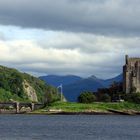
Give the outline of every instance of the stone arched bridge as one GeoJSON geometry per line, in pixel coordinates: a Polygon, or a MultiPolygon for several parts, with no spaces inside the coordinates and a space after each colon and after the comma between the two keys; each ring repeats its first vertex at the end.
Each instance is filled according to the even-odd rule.
{"type": "Polygon", "coordinates": [[[15,102],[0,102],[0,108],[4,108],[12,106],[12,107],[16,109],[16,113],[20,113],[21,108],[24,107],[28,107],[32,110],[31,111],[42,108],[44,105],[45,104],[39,103],[29,103],[15,102]]]}

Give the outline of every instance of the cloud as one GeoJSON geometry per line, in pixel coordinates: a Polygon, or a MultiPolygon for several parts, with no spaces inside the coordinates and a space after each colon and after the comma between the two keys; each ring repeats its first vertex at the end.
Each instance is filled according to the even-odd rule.
{"type": "Polygon", "coordinates": [[[116,75],[122,72],[122,66],[124,62],[124,55],[128,54],[131,56],[139,56],[140,49],[138,45],[140,42],[140,22],[139,18],[140,12],[140,1],[138,0],[99,0],[58,0],[60,1],[52,0],[35,0],[37,1],[29,0],[5,0],[0,2],[0,64],[1,64],[17,68],[22,71],[34,73],[41,75],[45,73],[50,74],[76,74],[82,76],[86,76],[94,74],[102,78],[111,77],[116,75]]]}
{"type": "Polygon", "coordinates": [[[16,0],[5,0],[0,2],[0,24],[6,25],[10,25],[19,26],[26,28],[39,28],[47,30],[57,30],[73,32],[79,32],[94,33],[106,35],[139,35],[140,31],[140,22],[139,18],[140,12],[140,0],[116,0],[118,1],[110,0],[93,0],[95,1],[89,0],[61,0],[57,1],[55,0],[26,0],[22,1],[16,0]]]}
{"type": "Polygon", "coordinates": [[[3,32],[0,32],[0,40],[5,40],[5,34],[4,36],[3,32]]]}
{"type": "Polygon", "coordinates": [[[20,39],[0,40],[0,63],[4,65],[12,67],[17,68],[22,71],[40,75],[47,74],[62,74],[60,75],[68,74],[72,74],[79,75],[85,77],[89,76],[94,74],[102,78],[106,78],[114,76],[122,72],[122,67],[124,63],[124,54],[128,54],[131,56],[139,56],[140,47],[136,44],[140,44],[140,37],[130,37],[125,38],[121,37],[106,37],[102,35],[88,34],[79,33],[51,32],[52,36],[47,40],[48,34],[47,36],[47,31],[44,31],[42,39],[27,39],[20,39]]]}

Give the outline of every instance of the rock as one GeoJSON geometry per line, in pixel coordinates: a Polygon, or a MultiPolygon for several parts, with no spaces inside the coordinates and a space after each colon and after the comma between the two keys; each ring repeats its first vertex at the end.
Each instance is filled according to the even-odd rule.
{"type": "Polygon", "coordinates": [[[36,92],[34,88],[25,80],[24,80],[23,84],[23,88],[29,99],[34,102],[38,102],[38,100],[36,92]]]}

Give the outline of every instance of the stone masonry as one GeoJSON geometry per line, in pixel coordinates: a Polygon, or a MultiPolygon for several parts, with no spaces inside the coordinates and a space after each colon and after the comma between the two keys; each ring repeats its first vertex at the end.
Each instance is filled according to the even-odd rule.
{"type": "Polygon", "coordinates": [[[126,61],[124,66],[123,67],[123,91],[126,93],[140,92],[140,58],[129,58],[127,54],[125,57],[125,61],[126,61]]]}

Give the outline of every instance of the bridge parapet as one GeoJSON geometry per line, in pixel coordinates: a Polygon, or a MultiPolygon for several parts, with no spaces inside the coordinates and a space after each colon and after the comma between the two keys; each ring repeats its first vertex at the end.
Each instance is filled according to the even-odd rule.
{"type": "Polygon", "coordinates": [[[44,105],[45,104],[37,103],[29,103],[15,102],[0,102],[0,108],[6,107],[10,107],[11,106],[16,109],[16,112],[17,114],[20,113],[21,108],[24,107],[28,107],[32,110],[31,111],[42,108],[44,105]]]}

